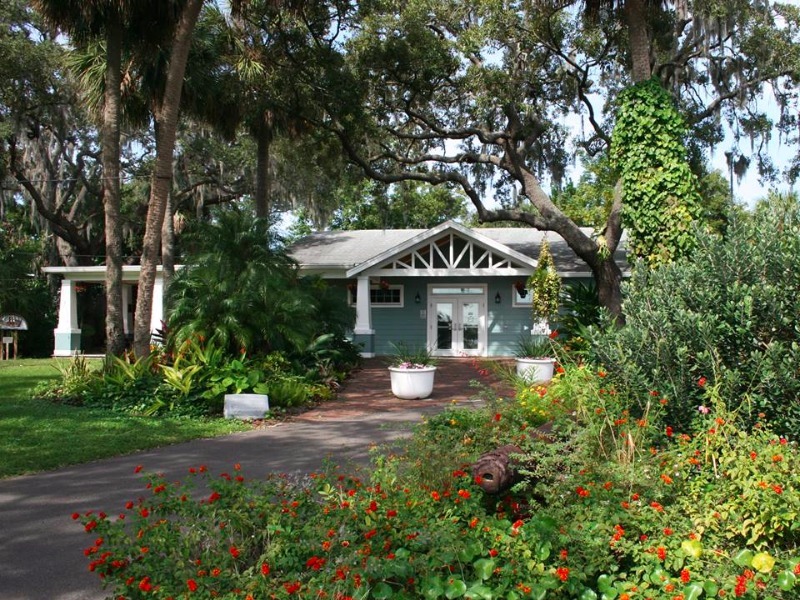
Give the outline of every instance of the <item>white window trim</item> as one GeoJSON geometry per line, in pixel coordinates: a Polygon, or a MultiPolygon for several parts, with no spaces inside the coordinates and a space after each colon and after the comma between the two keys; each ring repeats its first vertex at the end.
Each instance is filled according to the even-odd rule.
{"type": "MultiPolygon", "coordinates": [[[[397,288],[400,292],[400,298],[399,303],[394,303],[390,304],[386,303],[375,303],[370,300],[370,308],[404,308],[404,284],[390,284],[387,289],[391,290],[397,288]]],[[[348,287],[348,302],[351,307],[355,307],[356,305],[353,290],[348,287]]],[[[382,289],[379,284],[370,284],[370,290],[382,289]]]]}
{"type": "Polygon", "coordinates": [[[531,309],[532,305],[532,293],[529,288],[526,298],[521,298],[514,284],[511,285],[512,308],[524,308],[531,309]]]}

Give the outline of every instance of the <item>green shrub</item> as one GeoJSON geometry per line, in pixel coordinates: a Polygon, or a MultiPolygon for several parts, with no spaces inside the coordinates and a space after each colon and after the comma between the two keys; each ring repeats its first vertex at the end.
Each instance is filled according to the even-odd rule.
{"type": "Polygon", "coordinates": [[[227,354],[235,356],[244,351],[251,355],[261,355],[274,351],[284,351],[299,357],[320,335],[329,334],[342,339],[356,317],[341,291],[333,290],[320,278],[301,277],[297,265],[288,255],[266,221],[235,212],[221,213],[215,223],[200,223],[188,235],[187,244],[193,249],[187,259],[189,264],[177,274],[170,286],[168,301],[168,347],[173,348],[194,337],[214,337],[227,354]]]}
{"type": "Polygon", "coordinates": [[[81,355],[76,355],[65,365],[56,363],[55,367],[58,369],[60,376],[59,380],[44,383],[37,385],[33,392],[33,397],[54,402],[76,405],[83,404],[85,394],[97,383],[99,378],[97,370],[92,368],[87,359],[81,355]]]}
{"type": "Polygon", "coordinates": [[[699,235],[696,251],[687,259],[652,270],[637,268],[625,289],[626,326],[620,329],[610,328],[591,340],[596,360],[605,365],[617,385],[643,391],[655,391],[668,398],[667,424],[686,431],[703,398],[703,383],[718,384],[730,405],[751,426],[764,415],[780,433],[796,431],[800,425],[800,332],[797,316],[800,311],[800,206],[793,198],[762,206],[753,217],[732,222],[724,239],[708,234],[699,235]]]}
{"type": "Polygon", "coordinates": [[[586,355],[589,350],[589,343],[587,339],[590,334],[589,328],[598,326],[601,322],[602,316],[602,311],[596,289],[593,284],[575,283],[565,286],[561,304],[562,310],[558,317],[558,331],[570,353],[577,355],[586,355]]]}

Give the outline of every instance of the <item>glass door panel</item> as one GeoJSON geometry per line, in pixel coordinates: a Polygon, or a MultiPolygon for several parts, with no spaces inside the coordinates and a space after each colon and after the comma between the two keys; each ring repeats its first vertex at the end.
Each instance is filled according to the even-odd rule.
{"type": "Polygon", "coordinates": [[[436,343],[435,350],[453,350],[453,322],[454,306],[452,302],[444,302],[438,301],[435,303],[436,317],[436,343]]]}
{"type": "Polygon", "coordinates": [[[479,346],[480,306],[480,302],[465,301],[461,301],[461,324],[459,328],[462,335],[462,350],[478,350],[479,346]]]}
{"type": "Polygon", "coordinates": [[[480,355],[484,352],[486,341],[486,304],[484,299],[470,299],[452,296],[448,298],[436,298],[430,306],[428,326],[428,345],[435,355],[443,356],[480,355]]]}

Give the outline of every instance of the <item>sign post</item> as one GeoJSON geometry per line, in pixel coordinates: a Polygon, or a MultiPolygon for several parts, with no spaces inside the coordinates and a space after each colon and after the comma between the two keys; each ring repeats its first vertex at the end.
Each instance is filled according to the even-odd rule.
{"type": "Polygon", "coordinates": [[[2,345],[0,348],[0,359],[10,360],[11,356],[11,347],[13,344],[13,354],[15,359],[17,358],[18,348],[18,331],[28,329],[28,325],[24,318],[18,315],[11,314],[7,315],[0,315],[0,333],[2,333],[2,345]],[[5,335],[5,331],[13,331],[12,335],[9,336],[5,335]]]}

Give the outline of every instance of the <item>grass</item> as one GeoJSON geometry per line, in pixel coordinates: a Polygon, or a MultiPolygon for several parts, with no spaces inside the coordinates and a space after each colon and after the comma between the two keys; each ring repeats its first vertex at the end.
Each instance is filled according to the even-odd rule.
{"type": "Polygon", "coordinates": [[[105,410],[96,410],[32,400],[30,392],[39,382],[58,379],[57,359],[25,359],[0,362],[0,478],[37,472],[200,438],[218,436],[248,428],[240,422],[220,419],[198,419],[167,417],[136,417],[105,410]]]}

